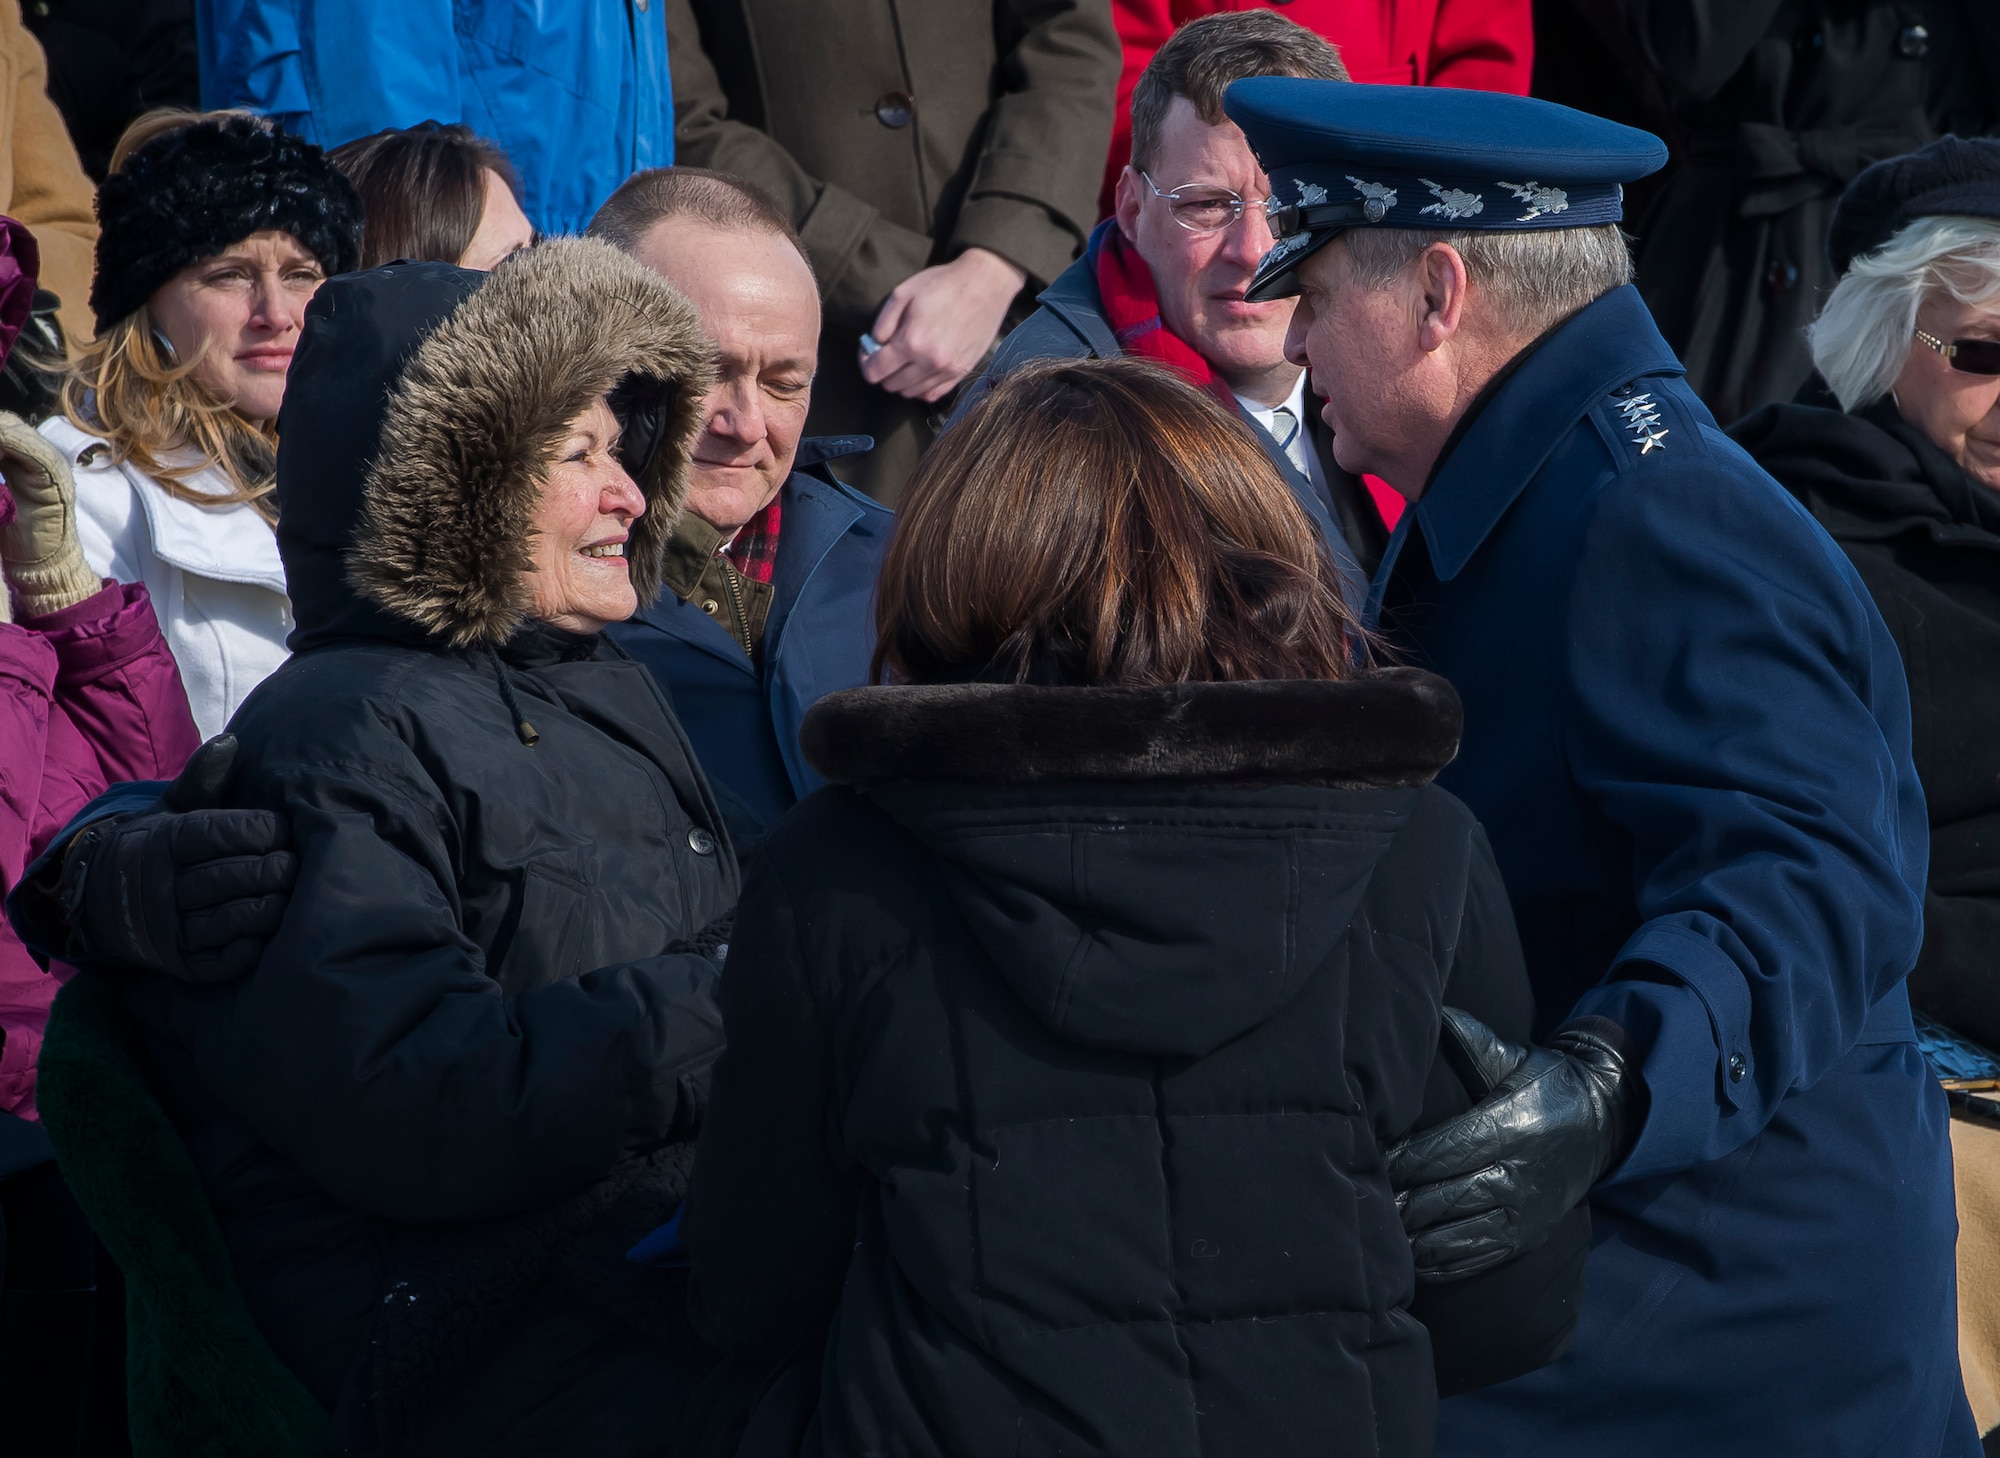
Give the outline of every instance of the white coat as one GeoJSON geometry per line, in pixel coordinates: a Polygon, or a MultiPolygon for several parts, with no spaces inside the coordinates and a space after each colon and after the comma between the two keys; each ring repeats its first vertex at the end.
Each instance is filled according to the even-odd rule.
{"type": "MultiPolygon", "coordinates": [[[[242,700],[288,656],[285,643],[293,622],[274,529],[248,504],[208,506],[174,497],[133,464],[113,465],[108,445],[58,416],[38,428],[73,464],[77,490],[78,526],[83,552],[91,568],[106,577],[145,584],[182,678],[197,727],[204,738],[220,733],[242,700]]],[[[205,493],[227,493],[229,486],[212,468],[188,478],[187,485],[205,493]]]]}

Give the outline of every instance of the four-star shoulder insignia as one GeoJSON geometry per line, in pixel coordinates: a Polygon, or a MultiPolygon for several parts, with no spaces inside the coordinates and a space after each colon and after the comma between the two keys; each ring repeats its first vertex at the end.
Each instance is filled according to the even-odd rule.
{"type": "Polygon", "coordinates": [[[1629,395],[1617,401],[1617,407],[1623,417],[1625,428],[1632,433],[1632,443],[1639,446],[1639,454],[1643,456],[1657,449],[1663,449],[1666,438],[1671,432],[1662,423],[1662,417],[1650,393],[1629,395]]]}

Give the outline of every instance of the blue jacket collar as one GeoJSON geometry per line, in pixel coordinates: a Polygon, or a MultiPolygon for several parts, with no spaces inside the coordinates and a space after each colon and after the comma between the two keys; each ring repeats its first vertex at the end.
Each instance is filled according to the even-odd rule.
{"type": "Polygon", "coordinates": [[[1097,358],[1115,358],[1124,352],[1104,314],[1102,298],[1096,282],[1095,263],[1097,249],[1107,229],[1116,226],[1116,219],[1107,219],[1094,230],[1084,254],[1038,295],[1038,302],[1075,331],[1097,358]]]}
{"type": "Polygon", "coordinates": [[[1628,284],[1591,303],[1546,338],[1492,397],[1453,447],[1397,534],[1403,536],[1412,518],[1423,531],[1434,571],[1442,582],[1457,577],[1561,441],[1598,401],[1626,382],[1649,375],[1684,375],[1684,367],[1665,342],[1636,289],[1628,284]]]}
{"type": "Polygon", "coordinates": [[[838,482],[822,464],[814,462],[814,469],[795,470],[784,487],[782,525],[779,533],[778,554],[772,581],[775,594],[765,628],[765,652],[768,659],[782,639],[790,616],[808,582],[832,548],[862,518],[866,509],[851,489],[838,482]]]}
{"type": "MultiPolygon", "coordinates": [[[[777,564],[773,577],[775,595],[765,629],[765,643],[774,647],[805,586],[833,546],[869,509],[863,498],[835,478],[826,463],[873,449],[872,437],[855,435],[804,438],[797,449],[793,471],[781,489],[783,512],[777,564]]],[[[660,600],[639,610],[636,619],[753,672],[753,667],[731,634],[698,610],[681,611],[686,606],[668,592],[660,600]]]]}
{"type": "Polygon", "coordinates": [[[821,479],[831,481],[835,479],[824,468],[828,462],[871,452],[876,441],[868,435],[834,435],[802,438],[795,454],[794,473],[809,472],[821,479]]]}

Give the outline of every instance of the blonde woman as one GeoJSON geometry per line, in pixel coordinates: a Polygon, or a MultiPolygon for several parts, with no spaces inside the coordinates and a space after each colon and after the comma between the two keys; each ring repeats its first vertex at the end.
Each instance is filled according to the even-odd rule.
{"type": "Polygon", "coordinates": [[[275,533],[274,476],[276,421],[307,304],[325,276],[353,269],[358,259],[363,209],[351,186],[313,146],[241,113],[163,113],[140,117],[122,138],[98,200],[100,235],[90,300],[98,331],[65,380],[61,413],[40,429],[75,465],[80,535],[89,566],[108,577],[146,584],[185,683],[197,725],[205,737],[220,731],[246,695],[285,659],[291,616],[275,533]]]}

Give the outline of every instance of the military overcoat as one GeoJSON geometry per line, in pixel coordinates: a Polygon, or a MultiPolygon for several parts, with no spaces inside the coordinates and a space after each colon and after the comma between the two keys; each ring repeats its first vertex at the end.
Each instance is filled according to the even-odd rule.
{"type": "Polygon", "coordinates": [[[1371,595],[1391,641],[1456,685],[1466,707],[1462,754],[1440,778],[1485,824],[1516,910],[1544,1033],[1576,1014],[1604,1014],[1626,1028],[1649,1099],[1635,1149],[1592,1198],[1596,1234],[1578,1340],[1545,1371],[1444,1405],[1440,1455],[1976,1454],[1956,1358],[1953,1194],[1945,1101],[1914,1045],[1904,981],[1919,948],[1928,838],[1904,675],[1893,641],[1850,563],[1807,513],[1716,428],[1632,287],[1603,296],[1547,337],[1477,405],[1392,541],[1371,595]]]}

